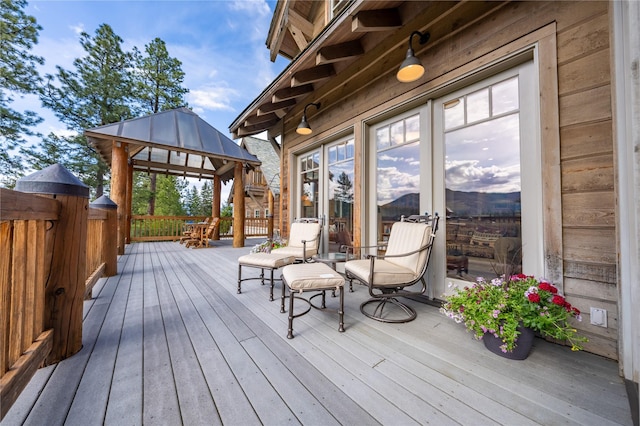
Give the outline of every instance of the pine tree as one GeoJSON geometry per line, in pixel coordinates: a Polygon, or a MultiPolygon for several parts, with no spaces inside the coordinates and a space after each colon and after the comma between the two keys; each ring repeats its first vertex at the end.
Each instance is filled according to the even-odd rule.
{"type": "MultiPolygon", "coordinates": [[[[155,113],[187,105],[184,96],[189,91],[182,86],[184,79],[184,73],[181,68],[182,64],[178,59],[170,57],[164,41],[156,37],[151,43],[145,46],[145,56],[135,47],[133,53],[135,65],[135,95],[143,113],[155,113]]],[[[153,215],[155,211],[156,198],[155,197],[157,181],[156,173],[150,173],[150,196],[147,214],[153,215]]]]}
{"type": "Polygon", "coordinates": [[[157,203],[156,214],[163,216],[180,216],[185,215],[185,210],[182,204],[182,192],[186,189],[188,185],[185,181],[174,176],[168,176],[162,175],[158,177],[157,191],[156,195],[157,199],[157,203]]]}
{"type": "MultiPolygon", "coordinates": [[[[133,58],[132,54],[122,50],[123,40],[115,34],[109,25],[103,23],[96,31],[94,37],[85,32],[80,35],[80,42],[87,54],[86,57],[74,59],[74,71],[66,70],[57,65],[57,75],[47,75],[48,82],[41,98],[43,105],[51,109],[61,122],[65,123],[69,129],[82,134],[83,130],[132,118],[135,111],[135,103],[132,94],[134,90],[134,82],[132,74],[133,58]]],[[[96,196],[102,195],[108,168],[99,156],[88,145],[84,137],[80,136],[72,140],[77,143],[80,157],[90,158],[92,182],[96,189],[96,196]]]]}
{"type": "Polygon", "coordinates": [[[200,190],[201,209],[199,214],[205,216],[212,216],[212,208],[213,190],[212,181],[208,180],[203,183],[203,185],[200,190]]]}
{"type": "Polygon", "coordinates": [[[10,107],[16,95],[38,94],[41,80],[36,67],[44,63],[44,58],[28,53],[38,41],[38,33],[42,28],[37,23],[35,18],[24,13],[24,9],[28,3],[24,0],[1,0],[0,7],[0,175],[18,177],[23,169],[20,159],[13,150],[26,144],[24,137],[37,135],[32,128],[43,120],[35,112],[29,111],[18,112],[10,107]]]}

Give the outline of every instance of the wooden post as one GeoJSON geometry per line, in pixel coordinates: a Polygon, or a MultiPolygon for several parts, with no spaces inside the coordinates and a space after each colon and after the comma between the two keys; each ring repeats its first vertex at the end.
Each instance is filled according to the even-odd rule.
{"type": "Polygon", "coordinates": [[[111,173],[111,198],[117,205],[117,220],[118,224],[117,235],[117,244],[118,254],[122,256],[125,252],[126,236],[127,225],[126,227],[127,214],[126,210],[127,202],[127,183],[128,177],[127,144],[119,142],[113,141],[111,173]]]}
{"type": "Polygon", "coordinates": [[[88,206],[89,188],[81,182],[61,165],[55,164],[22,179],[17,182],[16,190],[39,194],[57,199],[61,207],[59,220],[54,224],[55,230],[50,271],[45,290],[45,329],[53,328],[53,347],[45,363],[49,365],[58,362],[75,354],[82,348],[82,324],[83,304],[86,275],[86,249],[88,218],[88,206]]]}
{"type": "MultiPolygon", "coordinates": [[[[216,175],[214,176],[213,185],[212,210],[212,217],[220,217],[221,213],[221,180],[220,176],[216,175]]],[[[220,225],[214,231],[212,240],[220,240],[220,225]]]]}
{"type": "Polygon", "coordinates": [[[133,182],[133,163],[130,161],[128,161],[128,165],[127,188],[127,204],[125,212],[126,212],[126,222],[125,243],[130,245],[131,223],[132,200],[133,182]]]}
{"type": "Polygon", "coordinates": [[[235,248],[244,247],[245,241],[245,233],[244,229],[245,221],[245,206],[244,185],[243,181],[244,173],[244,167],[242,163],[238,162],[235,166],[234,171],[234,193],[233,200],[234,204],[233,225],[233,247],[235,248]]]}
{"type": "Polygon", "coordinates": [[[103,195],[90,204],[92,207],[101,209],[107,211],[107,219],[102,224],[102,239],[103,243],[102,252],[102,257],[101,261],[105,264],[104,276],[113,276],[117,274],[117,240],[116,236],[117,232],[117,205],[111,200],[107,196],[103,195]]]}
{"type": "Polygon", "coordinates": [[[274,196],[272,191],[268,189],[268,208],[269,212],[268,221],[268,227],[267,231],[269,240],[273,238],[274,222],[274,196]]]}

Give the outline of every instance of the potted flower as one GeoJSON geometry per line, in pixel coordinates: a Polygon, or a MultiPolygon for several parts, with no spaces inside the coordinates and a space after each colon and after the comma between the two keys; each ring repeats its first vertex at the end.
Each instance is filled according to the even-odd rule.
{"type": "MultiPolygon", "coordinates": [[[[499,278],[487,281],[480,276],[475,284],[459,289],[453,294],[446,297],[441,312],[459,323],[464,323],[468,330],[473,332],[476,338],[485,340],[497,338],[499,351],[509,357],[518,347],[523,345],[525,329],[534,330],[530,334],[530,340],[533,341],[533,332],[537,332],[546,337],[568,342],[574,351],[582,349],[581,343],[586,342],[586,338],[577,335],[577,330],[567,322],[571,318],[581,321],[580,311],[569,303],[553,284],[545,280],[539,280],[532,276],[512,275],[509,279],[499,278]]],[[[524,350],[524,357],[519,354],[511,358],[524,359],[528,353],[528,349],[520,347],[520,351],[524,350]]]]}
{"type": "Polygon", "coordinates": [[[266,253],[270,253],[272,249],[280,248],[286,246],[287,242],[278,235],[275,235],[274,237],[263,242],[253,247],[250,252],[253,253],[258,253],[262,252],[266,253]]]}

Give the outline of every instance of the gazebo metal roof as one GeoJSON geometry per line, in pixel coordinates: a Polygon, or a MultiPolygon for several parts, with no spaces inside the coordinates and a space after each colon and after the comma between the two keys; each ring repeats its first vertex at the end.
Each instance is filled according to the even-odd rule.
{"type": "Polygon", "coordinates": [[[235,162],[242,162],[252,167],[261,165],[260,160],[203,120],[192,111],[186,108],[178,108],[172,110],[85,130],[85,135],[107,164],[111,165],[113,142],[123,142],[129,144],[128,155],[133,164],[134,170],[176,175],[186,177],[213,179],[214,175],[218,175],[225,182],[233,179],[235,162]]]}

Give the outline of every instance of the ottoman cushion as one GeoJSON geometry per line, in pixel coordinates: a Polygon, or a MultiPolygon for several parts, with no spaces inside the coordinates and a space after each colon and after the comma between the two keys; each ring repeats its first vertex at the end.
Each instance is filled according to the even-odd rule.
{"type": "Polygon", "coordinates": [[[251,254],[244,255],[238,258],[238,264],[245,266],[250,266],[264,268],[270,268],[277,269],[281,267],[295,262],[295,257],[287,255],[268,253],[249,253],[251,254]]]}
{"type": "Polygon", "coordinates": [[[342,287],[345,281],[343,277],[327,265],[320,263],[304,263],[302,264],[289,265],[283,268],[282,275],[285,281],[290,288],[295,291],[330,289],[342,287]]]}

